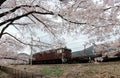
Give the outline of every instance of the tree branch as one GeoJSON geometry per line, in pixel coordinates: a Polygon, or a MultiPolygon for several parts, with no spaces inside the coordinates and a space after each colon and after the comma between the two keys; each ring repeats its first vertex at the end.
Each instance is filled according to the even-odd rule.
{"type": "Polygon", "coordinates": [[[35,7],[39,7],[44,10],[47,11],[49,11],[43,8],[38,5],[33,6],[29,5],[19,5],[21,6],[17,6],[10,10],[6,12],[4,12],[0,14],[0,17],[2,17],[10,13],[14,12],[19,9],[23,7],[30,7],[28,8],[35,7]]]}
{"type": "Polygon", "coordinates": [[[83,25],[88,23],[82,23],[69,20],[63,17],[62,15],[58,14],[58,16],[62,18],[64,20],[71,23],[83,25]]]}
{"type": "Polygon", "coordinates": [[[33,14],[31,14],[33,17],[45,26],[45,29],[46,27],[48,31],[55,37],[57,37],[55,35],[44,22],[39,19],[33,14]]]}
{"type": "Polygon", "coordinates": [[[0,0],[0,7],[5,1],[7,0],[0,0]]]}
{"type": "Polygon", "coordinates": [[[34,24],[32,23],[13,23],[11,24],[23,26],[28,25],[34,24]]]}
{"type": "Polygon", "coordinates": [[[2,29],[0,33],[0,38],[1,38],[4,32],[9,26],[11,24],[12,24],[13,21],[12,21],[9,23],[4,27],[2,29]]]}
{"type": "Polygon", "coordinates": [[[12,24],[13,26],[17,31],[18,29],[18,31],[21,35],[22,37],[24,33],[21,32],[20,29],[15,26],[13,22],[12,24]]]}
{"type": "Polygon", "coordinates": [[[22,41],[18,39],[14,36],[9,33],[5,32],[5,33],[2,34],[5,35],[9,35],[10,36],[19,42],[25,45],[33,46],[40,47],[40,46],[49,47],[51,45],[51,44],[39,41],[39,43],[43,43],[40,45],[34,44],[36,45],[32,44],[23,42],[22,41]],[[46,44],[47,45],[42,45],[42,44],[46,44]],[[49,45],[49,46],[45,46],[48,45],[49,45]]]}
{"type": "Polygon", "coordinates": [[[39,12],[35,11],[31,11],[29,12],[24,14],[10,19],[4,21],[0,23],[0,27],[1,26],[11,21],[14,21],[26,16],[27,16],[33,13],[41,14],[46,15],[54,15],[54,13],[52,12],[39,12]]]}

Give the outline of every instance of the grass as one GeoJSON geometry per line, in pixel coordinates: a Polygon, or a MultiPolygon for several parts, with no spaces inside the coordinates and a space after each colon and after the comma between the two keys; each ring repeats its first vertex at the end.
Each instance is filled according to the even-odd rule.
{"type": "Polygon", "coordinates": [[[48,67],[44,68],[41,70],[40,69],[40,73],[44,74],[42,75],[53,76],[59,76],[65,71],[59,68],[51,69],[53,68],[46,68],[48,67]]]}
{"type": "Polygon", "coordinates": [[[6,77],[7,75],[1,71],[0,72],[0,78],[8,78],[6,77]]]}
{"type": "Polygon", "coordinates": [[[96,71],[91,68],[89,68],[86,72],[86,74],[91,75],[95,73],[95,72],[96,71]]]}

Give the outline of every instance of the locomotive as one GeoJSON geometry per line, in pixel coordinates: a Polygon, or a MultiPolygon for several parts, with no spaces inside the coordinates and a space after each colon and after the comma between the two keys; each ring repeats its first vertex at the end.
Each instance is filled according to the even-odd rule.
{"type": "Polygon", "coordinates": [[[33,54],[33,61],[32,59],[33,64],[53,64],[57,63],[55,64],[62,63],[67,63],[71,58],[71,49],[65,48],[57,48],[59,49],[54,49],[41,52],[40,52],[33,54]]]}

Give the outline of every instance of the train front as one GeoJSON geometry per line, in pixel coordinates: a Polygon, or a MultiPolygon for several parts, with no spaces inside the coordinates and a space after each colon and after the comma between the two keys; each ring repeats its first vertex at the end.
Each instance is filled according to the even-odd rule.
{"type": "Polygon", "coordinates": [[[62,62],[63,63],[67,63],[71,58],[71,49],[65,48],[61,48],[57,50],[58,55],[62,62]]]}

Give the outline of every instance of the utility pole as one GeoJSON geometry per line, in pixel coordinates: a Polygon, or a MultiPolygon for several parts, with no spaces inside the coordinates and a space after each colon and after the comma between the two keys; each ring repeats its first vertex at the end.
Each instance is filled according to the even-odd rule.
{"type": "MultiPolygon", "coordinates": [[[[63,55],[63,49],[60,50],[62,50],[61,53],[61,57],[62,65],[64,60],[63,55]]],[[[60,11],[62,8],[62,1],[64,0],[59,0],[60,2],[60,11]]],[[[63,19],[60,20],[62,21],[61,26],[63,26],[63,19]]],[[[61,43],[59,43],[60,46],[59,47],[61,48],[61,43]]]]}
{"type": "Polygon", "coordinates": [[[84,45],[84,57],[86,54],[86,45],[84,45]]]}
{"type": "Polygon", "coordinates": [[[33,45],[32,47],[33,42],[32,44],[33,39],[31,35],[31,45],[30,46],[31,50],[30,61],[30,65],[32,65],[32,60],[33,52],[32,54],[33,45]]]}

